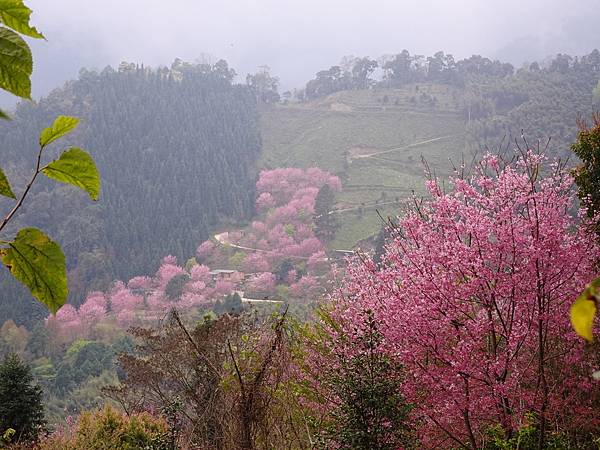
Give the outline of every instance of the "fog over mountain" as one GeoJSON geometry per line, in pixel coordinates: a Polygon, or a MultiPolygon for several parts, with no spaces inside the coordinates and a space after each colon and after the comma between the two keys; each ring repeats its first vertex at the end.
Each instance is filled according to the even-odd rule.
{"type": "Polygon", "coordinates": [[[267,64],[280,79],[283,89],[299,87],[317,71],[336,63],[346,54],[374,57],[407,49],[412,53],[429,55],[441,49],[459,58],[479,54],[508,61],[518,66],[525,61],[540,60],[557,53],[583,54],[598,46],[595,26],[600,18],[598,0],[544,0],[495,2],[478,0],[463,0],[452,2],[441,0],[377,0],[369,2],[354,0],[289,0],[285,1],[267,0],[162,0],[32,0],[33,21],[45,35],[48,41],[32,43],[36,64],[33,82],[35,98],[43,95],[66,80],[77,76],[80,67],[102,68],[109,64],[115,66],[124,60],[152,65],[169,65],[175,57],[193,61],[211,55],[215,58],[224,58],[243,76],[267,64]]]}

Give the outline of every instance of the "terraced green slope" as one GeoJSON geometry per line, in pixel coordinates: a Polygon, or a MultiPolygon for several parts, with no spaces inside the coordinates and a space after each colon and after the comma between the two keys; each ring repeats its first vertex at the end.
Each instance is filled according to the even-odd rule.
{"type": "Polygon", "coordinates": [[[376,209],[384,215],[396,213],[412,191],[423,193],[423,167],[421,157],[425,158],[438,175],[445,176],[452,172],[449,158],[457,162],[472,153],[466,149],[465,122],[459,110],[461,91],[447,86],[419,84],[394,89],[339,92],[317,102],[285,106],[279,105],[266,108],[261,114],[261,129],[263,140],[263,151],[260,163],[265,168],[287,166],[307,167],[317,166],[337,174],[343,179],[344,191],[338,198],[338,208],[351,210],[340,213],[342,228],[332,246],[336,248],[350,248],[358,241],[376,233],[382,224],[376,209]]]}

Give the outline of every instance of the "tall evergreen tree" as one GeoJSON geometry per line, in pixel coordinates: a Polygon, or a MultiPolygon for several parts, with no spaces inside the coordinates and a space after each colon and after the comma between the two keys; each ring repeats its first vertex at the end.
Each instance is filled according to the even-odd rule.
{"type": "Polygon", "coordinates": [[[335,194],[332,188],[328,184],[324,184],[320,189],[315,200],[315,214],[314,218],[315,228],[315,233],[318,238],[324,242],[327,242],[332,240],[340,226],[339,220],[336,215],[332,213],[335,201],[335,194]]]}
{"type": "MultiPolygon", "coordinates": [[[[383,352],[383,336],[372,311],[366,310],[361,315],[360,323],[351,330],[347,330],[331,316],[322,310],[322,322],[317,324],[316,333],[308,343],[312,368],[309,377],[314,377],[315,396],[328,403],[329,411],[326,418],[320,425],[316,448],[348,450],[386,450],[414,448],[415,440],[409,426],[409,415],[413,405],[407,403],[401,392],[404,370],[397,360],[383,352]]],[[[314,418],[317,423],[321,420],[314,418]]]]}
{"type": "Polygon", "coordinates": [[[42,401],[42,391],[40,387],[33,384],[33,378],[29,367],[15,354],[8,354],[0,366],[0,431],[3,432],[10,428],[15,430],[15,440],[21,441],[35,439],[45,425],[44,413],[42,401]]]}

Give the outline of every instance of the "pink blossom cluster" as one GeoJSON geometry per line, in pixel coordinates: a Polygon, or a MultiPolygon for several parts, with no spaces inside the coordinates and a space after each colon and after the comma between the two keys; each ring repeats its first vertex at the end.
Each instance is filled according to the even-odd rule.
{"type": "Polygon", "coordinates": [[[271,295],[275,292],[276,280],[276,276],[272,273],[268,272],[264,272],[256,275],[250,279],[246,285],[246,290],[250,297],[258,298],[271,295]]]}
{"type": "Polygon", "coordinates": [[[196,251],[196,255],[199,259],[201,262],[208,258],[214,250],[215,249],[215,245],[212,241],[208,240],[206,241],[205,241],[199,245],[196,251]]]}
{"type": "Polygon", "coordinates": [[[290,287],[290,294],[295,297],[302,298],[306,299],[308,301],[313,300],[322,293],[322,287],[317,278],[311,275],[303,275],[298,281],[291,284],[290,287]]]}
{"type": "Polygon", "coordinates": [[[424,448],[480,448],[487,429],[498,424],[508,433],[523,424],[527,413],[534,413],[549,426],[571,431],[594,421],[594,402],[598,400],[599,386],[591,380],[591,358],[584,353],[584,343],[572,331],[569,321],[569,307],[585,284],[597,275],[594,266],[600,254],[594,237],[588,232],[581,213],[573,217],[570,212],[576,210],[572,180],[568,173],[538,154],[528,153],[505,165],[496,156],[485,157],[472,178],[454,179],[448,193],[444,193],[436,181],[427,183],[432,199],[401,219],[381,265],[358,259],[349,267],[344,290],[335,294],[332,299],[343,322],[359,326],[366,309],[374,312],[384,336],[386,350],[401,362],[405,370],[404,393],[408,402],[414,405],[414,419],[424,448]]]}
{"type": "MultiPolygon", "coordinates": [[[[256,202],[257,211],[261,213],[261,219],[253,221],[250,227],[243,232],[225,232],[227,242],[239,247],[247,253],[242,265],[243,270],[248,273],[271,272],[283,259],[290,258],[300,261],[312,259],[309,270],[316,269],[322,273],[326,271],[327,259],[324,255],[324,247],[314,234],[313,223],[315,200],[320,188],[327,183],[335,191],[341,190],[341,183],[338,177],[317,168],[302,169],[294,168],[281,168],[262,171],[256,184],[258,196],[256,202]]],[[[196,253],[201,262],[216,258],[222,257],[219,247],[209,240],[199,246],[196,253]]]]}
{"type": "Polygon", "coordinates": [[[246,273],[253,273],[268,272],[271,267],[264,254],[260,252],[254,252],[247,255],[245,259],[243,268],[246,273]]]}
{"type": "Polygon", "coordinates": [[[264,253],[264,258],[272,267],[285,258],[309,259],[313,254],[321,254],[324,250],[322,244],[315,236],[313,230],[313,220],[315,200],[319,190],[323,185],[327,184],[335,191],[341,190],[341,183],[339,178],[327,172],[317,168],[310,168],[305,170],[296,168],[281,168],[277,169],[262,171],[256,185],[259,194],[256,202],[257,210],[265,213],[264,221],[254,221],[247,233],[242,236],[238,243],[246,247],[258,249],[264,253]]]}
{"type": "MultiPolygon", "coordinates": [[[[274,199],[273,203],[270,207],[288,202],[291,200],[295,193],[306,188],[316,188],[317,190],[325,184],[329,184],[332,189],[336,191],[341,191],[341,182],[339,178],[329,173],[318,168],[313,167],[306,170],[298,168],[279,168],[271,170],[262,170],[256,185],[257,191],[259,195],[266,193],[274,199]]],[[[266,201],[261,199],[261,203],[266,201]]]]}
{"type": "Polygon", "coordinates": [[[56,316],[48,318],[46,322],[62,329],[64,333],[82,336],[90,332],[93,325],[106,319],[114,319],[119,326],[126,327],[141,323],[147,318],[159,317],[175,305],[180,308],[209,307],[215,299],[230,294],[236,286],[232,282],[223,280],[214,281],[207,266],[199,264],[194,265],[189,271],[178,265],[175,256],[166,256],[154,277],[139,276],[133,278],[126,284],[117,280],[108,292],[91,292],[82,305],[77,308],[67,304],[59,310],[56,316]],[[186,275],[188,278],[184,286],[180,299],[170,299],[165,291],[170,280],[179,275],[186,275]]]}
{"type": "MultiPolygon", "coordinates": [[[[326,184],[336,191],[342,189],[339,178],[317,168],[306,169],[284,168],[261,172],[257,185],[257,209],[264,212],[262,221],[254,221],[246,232],[232,231],[226,234],[229,242],[249,248],[242,262],[242,268],[246,273],[257,274],[247,284],[248,290],[257,295],[267,296],[275,293],[276,277],[271,271],[287,257],[307,262],[308,275],[297,280],[298,276],[295,270],[291,271],[284,281],[291,286],[290,293],[295,296],[312,296],[317,290],[318,283],[312,272],[324,274],[327,263],[323,246],[314,234],[312,220],[316,195],[321,187],[326,184]]],[[[241,272],[226,279],[214,279],[208,266],[200,263],[186,268],[178,264],[174,256],[169,255],[164,257],[159,268],[154,276],[137,276],[125,283],[117,281],[107,293],[92,292],[78,309],[68,305],[62,308],[57,315],[47,321],[76,333],[80,332],[105,319],[114,320],[120,325],[125,327],[139,323],[147,317],[155,317],[165,312],[176,303],[179,308],[209,307],[216,299],[227,295],[244,286],[241,272]],[[179,299],[170,299],[166,291],[170,281],[177,276],[188,276],[179,299]]],[[[199,244],[196,253],[197,259],[202,263],[213,260],[213,256],[218,256],[219,245],[209,240],[199,244]]]]}

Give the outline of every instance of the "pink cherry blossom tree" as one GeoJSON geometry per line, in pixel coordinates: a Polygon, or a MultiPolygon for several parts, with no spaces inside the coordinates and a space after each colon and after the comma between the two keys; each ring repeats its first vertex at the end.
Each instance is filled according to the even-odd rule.
{"type": "Polygon", "coordinates": [[[124,288],[112,293],[110,297],[111,310],[116,313],[126,310],[130,311],[138,308],[142,306],[143,302],[143,297],[139,295],[132,294],[128,289],[124,288]]]}
{"type": "Polygon", "coordinates": [[[427,182],[431,198],[399,220],[381,267],[365,258],[355,260],[349,267],[344,289],[334,296],[340,317],[359,326],[363,311],[372,311],[381,327],[387,351],[401,362],[405,370],[404,395],[415,407],[415,422],[424,448],[480,448],[488,427],[500,425],[508,437],[524,423],[527,412],[535,414],[539,431],[538,448],[544,448],[546,435],[551,426],[570,431],[594,422],[594,402],[598,400],[599,386],[590,379],[590,359],[584,356],[584,345],[570,328],[568,311],[571,302],[595,274],[594,263],[600,255],[596,242],[581,222],[584,214],[570,215],[575,208],[572,178],[560,165],[532,152],[522,152],[515,162],[505,165],[499,158],[487,155],[471,178],[453,178],[447,194],[435,180],[427,182]]]}
{"type": "Polygon", "coordinates": [[[74,322],[79,320],[78,312],[77,312],[76,308],[69,304],[66,304],[58,311],[54,317],[59,321],[65,323],[74,322]]]}
{"type": "Polygon", "coordinates": [[[192,308],[200,306],[208,306],[209,302],[207,300],[204,295],[195,293],[184,293],[178,303],[178,308],[183,309],[188,308],[192,308]]]}
{"type": "Polygon", "coordinates": [[[275,206],[275,200],[272,195],[268,192],[262,192],[258,197],[256,201],[256,206],[258,211],[261,212],[266,211],[271,208],[275,206]]]}
{"type": "Polygon", "coordinates": [[[61,340],[70,341],[79,336],[85,336],[84,329],[89,327],[83,325],[83,323],[76,308],[69,304],[65,304],[54,316],[49,316],[46,320],[46,327],[57,336],[61,340]]]}
{"type": "Polygon", "coordinates": [[[313,276],[309,275],[305,275],[296,282],[290,285],[290,293],[292,296],[304,299],[308,301],[312,300],[316,300],[316,298],[321,292],[321,287],[319,282],[317,278],[313,276]]]}
{"type": "Polygon", "coordinates": [[[316,188],[317,190],[325,184],[329,184],[331,188],[337,191],[341,190],[341,183],[339,178],[327,172],[317,168],[310,168],[306,170],[295,168],[278,168],[271,170],[265,170],[261,172],[258,180],[256,186],[260,199],[260,194],[265,193],[269,193],[274,200],[276,204],[281,204],[290,200],[296,192],[305,188],[316,188]]]}
{"type": "Polygon", "coordinates": [[[258,275],[251,279],[247,284],[246,289],[249,295],[258,296],[267,296],[273,294],[275,290],[276,280],[276,276],[272,273],[266,272],[258,275]]]}
{"type": "Polygon", "coordinates": [[[232,282],[225,280],[218,280],[215,284],[214,291],[214,295],[217,296],[225,296],[233,292],[235,286],[232,282]]]}
{"type": "Polygon", "coordinates": [[[176,276],[181,275],[186,273],[184,268],[176,264],[176,260],[168,260],[167,262],[167,257],[163,259],[163,263],[158,270],[156,278],[159,286],[163,290],[171,279],[176,276]]]}
{"type": "Polygon", "coordinates": [[[208,258],[209,258],[215,249],[215,244],[209,240],[207,240],[200,244],[196,250],[196,254],[200,261],[203,262],[208,258]]]}
{"type": "Polygon", "coordinates": [[[244,262],[244,272],[249,273],[266,272],[270,271],[271,267],[269,263],[262,252],[256,252],[248,255],[244,262]]]}
{"type": "Polygon", "coordinates": [[[297,271],[294,269],[290,269],[292,270],[289,270],[285,278],[285,283],[290,284],[294,283],[296,281],[297,275],[297,271]]]}
{"type": "Polygon", "coordinates": [[[147,290],[151,288],[152,283],[152,279],[150,277],[144,276],[138,276],[129,280],[127,284],[128,288],[131,289],[147,290]]]}
{"type": "Polygon", "coordinates": [[[80,319],[84,322],[89,325],[93,324],[103,319],[106,315],[106,308],[102,305],[89,300],[80,306],[78,311],[80,319]]]}
{"type": "Polygon", "coordinates": [[[210,269],[208,266],[202,265],[196,264],[198,265],[194,265],[190,271],[190,276],[192,281],[197,282],[202,282],[206,284],[211,281],[210,269]]]}

